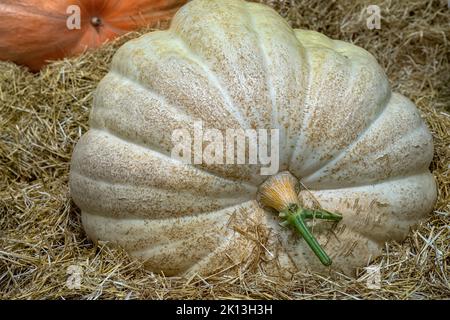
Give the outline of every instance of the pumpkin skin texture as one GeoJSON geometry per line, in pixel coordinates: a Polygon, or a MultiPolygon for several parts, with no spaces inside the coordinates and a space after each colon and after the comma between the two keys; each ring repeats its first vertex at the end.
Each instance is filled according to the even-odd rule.
{"type": "Polygon", "coordinates": [[[313,233],[333,260],[332,269],[349,274],[379,255],[386,241],[404,239],[411,228],[431,211],[436,200],[435,181],[428,168],[433,156],[432,137],[413,103],[402,95],[391,92],[387,77],[372,55],[363,49],[348,43],[331,39],[314,31],[294,30],[272,9],[264,5],[236,0],[194,0],[181,8],[175,16],[169,30],[153,32],[127,43],[116,52],[110,71],[97,87],[90,119],[90,129],[79,141],[74,151],[71,165],[70,186],[73,199],[81,209],[83,225],[90,239],[108,241],[126,248],[132,256],[142,259],[149,270],[162,271],[167,275],[212,272],[229,264],[248,263],[264,254],[262,266],[269,271],[306,269],[321,272],[327,271],[303,240],[291,230],[281,227],[277,215],[260,205],[257,199],[258,187],[269,177],[260,175],[260,165],[193,165],[171,158],[172,131],[183,127],[192,132],[194,121],[202,119],[204,127],[220,129],[237,128],[280,129],[280,172],[288,171],[302,183],[298,198],[305,206],[314,207],[318,202],[323,209],[341,213],[344,218],[335,226],[321,221],[314,222],[313,233]],[[267,239],[262,251],[258,239],[267,239]]]}
{"type": "Polygon", "coordinates": [[[0,59],[13,61],[18,64],[27,66],[33,71],[37,71],[46,64],[46,60],[53,60],[81,53],[86,49],[98,47],[106,41],[129,31],[148,25],[152,25],[159,21],[170,18],[186,0],[137,0],[127,1],[105,0],[60,0],[56,1],[40,0],[5,0],[0,2],[0,59]],[[70,5],[77,5],[80,9],[80,29],[69,29],[66,24],[72,12],[67,10],[70,5]]]}

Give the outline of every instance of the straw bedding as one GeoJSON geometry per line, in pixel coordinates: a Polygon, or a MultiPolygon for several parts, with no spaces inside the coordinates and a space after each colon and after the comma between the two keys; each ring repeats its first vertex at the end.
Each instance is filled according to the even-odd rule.
{"type": "Polygon", "coordinates": [[[138,262],[131,260],[120,248],[111,248],[101,243],[95,245],[87,239],[81,225],[79,211],[70,199],[68,187],[68,172],[72,149],[79,138],[88,128],[87,122],[94,88],[108,70],[108,66],[115,51],[122,43],[149,30],[129,34],[95,51],[88,52],[78,57],[52,63],[36,75],[11,63],[0,62],[0,298],[5,299],[130,299],[138,298],[157,299],[247,298],[276,299],[332,298],[339,299],[431,299],[450,298],[450,163],[450,44],[450,11],[445,0],[371,1],[270,0],[266,2],[283,15],[292,26],[319,31],[333,38],[350,41],[370,51],[385,69],[394,89],[412,99],[421,111],[434,136],[435,154],[431,168],[440,189],[434,212],[402,243],[387,243],[382,256],[371,263],[381,267],[381,289],[370,289],[366,284],[368,273],[362,268],[355,278],[334,274],[326,277],[311,273],[299,273],[291,279],[270,279],[254,265],[252,269],[232,275],[219,272],[207,278],[196,276],[189,279],[170,278],[148,272],[138,262]],[[369,4],[378,4],[382,17],[380,30],[369,30],[366,25],[366,9],[369,4]],[[81,287],[70,289],[67,283],[69,266],[82,267],[81,287]]]}

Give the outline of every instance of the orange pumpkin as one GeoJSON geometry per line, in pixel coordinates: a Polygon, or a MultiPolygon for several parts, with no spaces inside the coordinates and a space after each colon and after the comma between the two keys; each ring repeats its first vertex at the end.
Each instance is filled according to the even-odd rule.
{"type": "Polygon", "coordinates": [[[19,64],[28,66],[32,71],[37,71],[49,60],[53,60],[80,53],[87,48],[93,48],[97,47],[106,41],[126,32],[147,25],[153,25],[158,21],[169,19],[186,0],[28,0],[1,0],[0,5],[0,59],[13,61],[19,64]]]}

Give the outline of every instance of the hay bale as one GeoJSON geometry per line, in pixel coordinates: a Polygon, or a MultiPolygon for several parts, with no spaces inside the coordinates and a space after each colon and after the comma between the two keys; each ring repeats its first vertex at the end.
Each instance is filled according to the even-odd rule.
{"type": "Polygon", "coordinates": [[[72,149],[79,138],[87,129],[93,91],[100,80],[106,73],[113,54],[122,43],[149,30],[128,34],[96,51],[88,52],[78,57],[53,63],[36,75],[11,63],[0,62],[0,298],[6,299],[81,298],[85,299],[134,298],[182,299],[221,298],[298,299],[311,298],[329,298],[426,299],[450,297],[449,273],[450,255],[450,148],[450,50],[447,37],[450,33],[450,12],[445,1],[431,1],[411,0],[398,2],[375,1],[382,11],[381,30],[369,30],[366,26],[366,7],[374,1],[355,1],[348,0],[324,2],[319,0],[293,1],[265,0],[286,18],[292,26],[316,30],[334,38],[352,42],[370,51],[386,70],[394,90],[411,98],[420,109],[434,136],[435,154],[431,169],[438,183],[439,193],[434,211],[404,243],[388,243],[382,256],[372,263],[381,267],[381,289],[369,289],[366,284],[368,274],[362,270],[356,279],[340,275],[325,277],[315,274],[297,274],[290,280],[280,279],[275,281],[256,269],[235,277],[219,273],[206,278],[195,276],[191,279],[169,278],[146,271],[139,262],[131,260],[120,248],[110,248],[101,243],[96,246],[87,240],[81,225],[79,211],[70,200],[68,186],[68,172],[72,149]],[[83,272],[79,288],[66,285],[72,265],[83,272]]]}

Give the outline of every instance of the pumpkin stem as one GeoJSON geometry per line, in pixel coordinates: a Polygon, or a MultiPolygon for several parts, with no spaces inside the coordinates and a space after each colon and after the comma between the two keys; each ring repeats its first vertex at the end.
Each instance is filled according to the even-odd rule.
{"type": "Polygon", "coordinates": [[[99,17],[95,16],[91,18],[91,23],[94,27],[98,27],[102,25],[102,21],[99,17]]]}
{"type": "Polygon", "coordinates": [[[312,250],[319,259],[323,265],[328,266],[332,265],[332,260],[327,254],[310,231],[304,220],[312,216],[318,219],[333,220],[338,221],[343,217],[333,214],[332,219],[328,219],[329,216],[321,216],[320,212],[309,210],[307,214],[306,210],[295,205],[285,211],[286,216],[285,218],[288,223],[296,229],[298,233],[302,236],[312,250]]]}
{"type": "Polygon", "coordinates": [[[319,219],[333,221],[339,221],[343,218],[340,214],[332,213],[322,209],[314,210],[303,208],[301,209],[303,210],[302,214],[305,219],[319,219]]]}
{"type": "Polygon", "coordinates": [[[295,190],[296,179],[289,172],[283,172],[266,180],[260,187],[260,200],[263,204],[276,210],[279,212],[279,217],[284,220],[281,224],[284,226],[290,225],[296,229],[319,259],[323,265],[328,266],[332,265],[332,260],[327,254],[310,231],[305,222],[306,219],[318,219],[332,221],[341,221],[342,215],[336,213],[332,213],[322,209],[314,210],[301,207],[295,190]]]}

